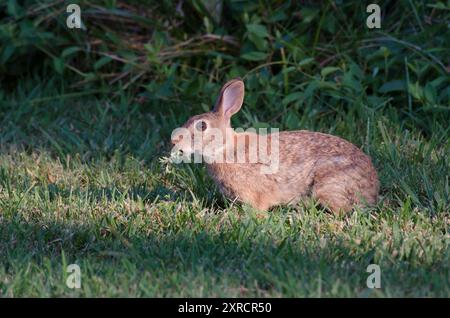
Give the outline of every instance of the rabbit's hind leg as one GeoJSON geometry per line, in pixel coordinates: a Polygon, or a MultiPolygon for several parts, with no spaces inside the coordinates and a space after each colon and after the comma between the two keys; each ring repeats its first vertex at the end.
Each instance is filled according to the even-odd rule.
{"type": "Polygon", "coordinates": [[[343,182],[342,178],[338,178],[337,176],[333,176],[314,183],[312,191],[312,197],[317,200],[323,206],[329,209],[334,213],[343,213],[351,211],[354,204],[353,196],[348,189],[346,182],[343,182]]]}

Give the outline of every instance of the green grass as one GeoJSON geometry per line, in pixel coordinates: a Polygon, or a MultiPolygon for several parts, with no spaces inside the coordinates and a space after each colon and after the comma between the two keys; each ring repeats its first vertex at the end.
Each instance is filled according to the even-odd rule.
{"type": "Polygon", "coordinates": [[[448,4],[417,1],[380,2],[384,16],[381,30],[365,29],[365,6],[359,2],[323,1],[321,6],[309,3],[290,7],[280,1],[245,1],[225,2],[223,14],[229,18],[218,21],[217,15],[198,1],[183,5],[184,17],[174,14],[171,2],[123,5],[122,1],[80,1],[90,32],[67,31],[58,5],[47,7],[45,1],[28,1],[24,7],[11,0],[0,6],[0,91],[0,296],[7,297],[203,296],[254,297],[450,297],[450,125],[450,102],[448,4]],[[320,209],[312,200],[293,207],[279,207],[263,215],[227,200],[218,193],[201,165],[171,165],[167,160],[170,132],[192,115],[210,109],[222,84],[231,77],[243,76],[247,87],[244,109],[232,120],[235,127],[277,127],[284,130],[309,129],[338,135],[356,144],[372,157],[381,179],[381,201],[376,207],[337,217],[320,209]],[[72,290],[65,285],[67,264],[79,263],[82,274],[82,289],[72,290]],[[367,265],[380,264],[382,289],[367,289],[367,265]],[[206,34],[231,36],[225,40],[211,40],[206,34]]]}

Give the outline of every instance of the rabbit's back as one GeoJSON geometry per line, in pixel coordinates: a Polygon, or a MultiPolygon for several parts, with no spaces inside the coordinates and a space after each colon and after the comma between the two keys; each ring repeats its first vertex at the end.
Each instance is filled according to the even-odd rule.
{"type": "Polygon", "coordinates": [[[364,201],[371,204],[376,202],[378,190],[378,178],[369,157],[351,143],[338,137],[321,133],[302,130],[303,131],[283,132],[278,133],[279,147],[279,166],[275,173],[263,174],[260,169],[262,164],[258,163],[227,163],[208,165],[208,171],[224,194],[231,198],[246,202],[262,210],[267,209],[275,205],[293,203],[310,196],[315,198],[324,205],[329,207],[333,210],[349,210],[354,205],[364,201]]]}

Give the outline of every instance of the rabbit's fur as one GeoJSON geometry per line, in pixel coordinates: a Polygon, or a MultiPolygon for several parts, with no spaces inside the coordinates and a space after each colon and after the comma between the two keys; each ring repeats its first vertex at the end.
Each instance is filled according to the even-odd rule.
{"type": "MultiPolygon", "coordinates": [[[[303,198],[310,197],[315,199],[322,205],[337,213],[350,211],[355,205],[376,204],[379,188],[378,177],[369,157],[354,145],[349,142],[338,137],[322,133],[302,130],[281,132],[277,135],[279,142],[279,159],[278,170],[274,173],[262,173],[260,167],[265,164],[260,162],[252,163],[207,163],[207,169],[210,175],[223,193],[232,200],[236,199],[260,210],[267,210],[275,205],[296,203],[303,198]]],[[[223,86],[213,111],[190,118],[183,127],[188,129],[190,133],[194,133],[194,129],[198,129],[199,122],[206,127],[202,132],[204,143],[208,141],[208,133],[210,128],[217,128],[224,132],[224,148],[217,150],[229,149],[233,152],[237,152],[237,145],[239,141],[243,141],[244,151],[248,152],[250,140],[253,134],[248,132],[238,133],[230,129],[230,118],[242,107],[244,95],[244,82],[238,78],[228,82],[223,86]]],[[[187,154],[193,153],[192,143],[172,137],[172,143],[187,154]]],[[[273,134],[268,134],[268,144],[272,144],[273,134]]]]}

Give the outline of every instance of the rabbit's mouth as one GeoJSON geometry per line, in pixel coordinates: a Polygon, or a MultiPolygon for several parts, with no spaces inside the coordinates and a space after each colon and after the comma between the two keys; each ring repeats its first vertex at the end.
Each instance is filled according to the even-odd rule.
{"type": "Polygon", "coordinates": [[[194,153],[190,151],[187,151],[178,147],[176,144],[171,150],[170,154],[170,158],[173,159],[178,160],[176,159],[181,159],[183,160],[189,158],[194,153]]]}
{"type": "Polygon", "coordinates": [[[223,157],[224,146],[216,147],[209,147],[204,145],[196,147],[182,147],[176,144],[172,149],[170,155],[171,161],[177,163],[188,163],[192,162],[197,163],[209,163],[217,161],[219,156],[219,158],[223,157]]]}

